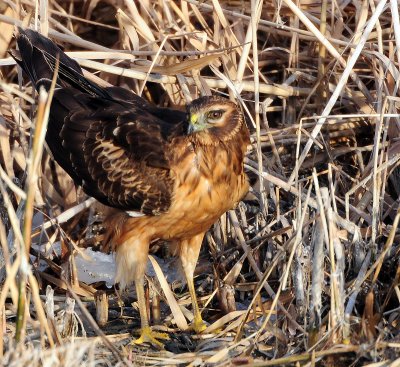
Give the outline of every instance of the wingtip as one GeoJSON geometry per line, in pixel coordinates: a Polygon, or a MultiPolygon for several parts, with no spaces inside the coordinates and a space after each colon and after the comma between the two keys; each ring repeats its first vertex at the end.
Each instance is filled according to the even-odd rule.
{"type": "Polygon", "coordinates": [[[25,34],[25,31],[23,27],[21,26],[15,25],[13,34],[14,38],[18,39],[21,35],[25,34]]]}
{"type": "Polygon", "coordinates": [[[22,61],[21,58],[20,52],[17,50],[12,50],[12,49],[7,51],[10,56],[16,61],[18,62],[22,61]]]}

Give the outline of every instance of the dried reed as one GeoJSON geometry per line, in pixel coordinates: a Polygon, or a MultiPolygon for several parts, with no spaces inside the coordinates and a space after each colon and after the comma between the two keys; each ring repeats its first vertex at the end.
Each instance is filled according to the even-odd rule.
{"type": "MultiPolygon", "coordinates": [[[[0,366],[136,365],[251,364],[257,366],[305,365],[358,366],[397,366],[399,362],[400,278],[399,255],[399,133],[400,27],[398,1],[265,1],[257,0],[107,1],[6,0],[0,3],[0,262],[0,366]],[[126,86],[157,105],[180,106],[201,94],[218,93],[236,99],[245,113],[253,139],[245,165],[251,180],[251,192],[238,207],[222,217],[208,234],[196,281],[205,320],[211,324],[202,335],[187,337],[185,330],[193,315],[187,306],[191,304],[179,279],[169,285],[170,274],[151,257],[155,273],[148,277],[149,297],[155,316],[172,338],[165,351],[144,350],[127,344],[138,318],[131,295],[116,295],[101,282],[89,285],[77,280],[74,257],[82,247],[94,247],[102,240],[93,204],[52,160],[43,143],[50,98],[40,94],[38,101],[6,52],[16,47],[12,36],[14,25],[34,26],[60,44],[86,69],[84,74],[100,83],[126,86]],[[96,291],[108,293],[109,321],[100,329],[93,320],[96,291]]],[[[160,246],[155,246],[156,255],[161,255],[160,246]]]]}

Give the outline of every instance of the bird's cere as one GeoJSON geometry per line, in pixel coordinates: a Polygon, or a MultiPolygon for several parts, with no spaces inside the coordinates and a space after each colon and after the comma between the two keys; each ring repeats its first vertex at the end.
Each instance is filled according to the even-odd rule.
{"type": "Polygon", "coordinates": [[[207,121],[206,123],[205,118],[204,114],[203,114],[194,113],[190,115],[188,129],[188,133],[190,134],[205,130],[208,126],[207,121]]]}
{"type": "Polygon", "coordinates": [[[198,114],[191,114],[190,119],[190,123],[194,125],[195,124],[197,124],[198,120],[198,116],[199,118],[198,114]]]}

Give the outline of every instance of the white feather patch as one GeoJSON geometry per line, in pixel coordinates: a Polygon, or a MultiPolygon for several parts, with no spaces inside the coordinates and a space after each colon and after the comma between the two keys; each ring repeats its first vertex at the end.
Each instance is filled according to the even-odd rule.
{"type": "Polygon", "coordinates": [[[141,217],[146,215],[140,212],[134,211],[126,211],[127,214],[131,217],[141,217]]]}

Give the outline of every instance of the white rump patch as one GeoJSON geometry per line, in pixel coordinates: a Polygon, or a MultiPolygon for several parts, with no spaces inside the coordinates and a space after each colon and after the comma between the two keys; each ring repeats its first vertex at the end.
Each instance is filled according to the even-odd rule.
{"type": "Polygon", "coordinates": [[[131,217],[141,217],[146,215],[142,213],[137,211],[126,211],[127,214],[131,217]]]}

